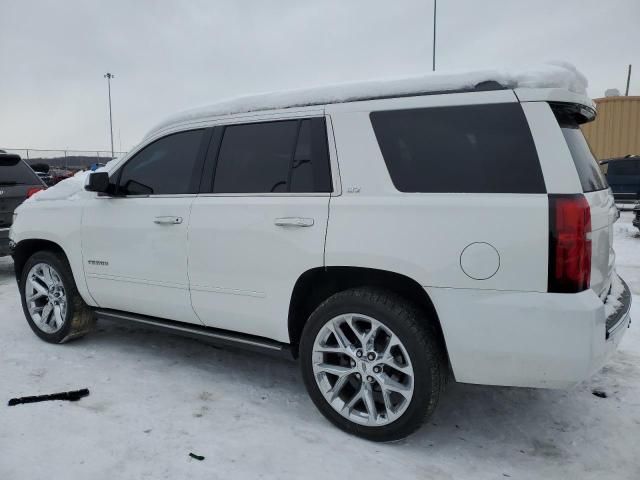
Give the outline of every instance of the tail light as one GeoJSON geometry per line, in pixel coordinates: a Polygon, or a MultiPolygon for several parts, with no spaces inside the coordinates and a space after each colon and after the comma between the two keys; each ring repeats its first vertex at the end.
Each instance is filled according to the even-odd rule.
{"type": "Polygon", "coordinates": [[[591,222],[590,207],[584,195],[578,194],[576,195],[549,195],[549,254],[548,291],[556,293],[576,293],[589,289],[591,270],[591,222]]]}
{"type": "Polygon", "coordinates": [[[44,190],[44,188],[42,187],[32,187],[34,188],[29,188],[27,191],[27,198],[29,198],[38,192],[44,190]]]}

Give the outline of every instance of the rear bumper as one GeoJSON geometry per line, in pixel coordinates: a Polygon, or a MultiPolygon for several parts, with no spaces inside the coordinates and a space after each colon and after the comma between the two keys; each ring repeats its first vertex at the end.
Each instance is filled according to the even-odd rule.
{"type": "Polygon", "coordinates": [[[592,290],[574,294],[561,294],[525,292],[486,291],[455,289],[427,288],[438,313],[455,378],[458,382],[510,386],[554,388],[566,388],[583,381],[599,370],[616,349],[630,322],[631,293],[623,281],[625,293],[619,298],[623,305],[607,319],[605,315],[605,305],[592,290]]]}
{"type": "Polygon", "coordinates": [[[9,228],[0,228],[0,256],[5,256],[10,254],[9,241],[9,228]]]}

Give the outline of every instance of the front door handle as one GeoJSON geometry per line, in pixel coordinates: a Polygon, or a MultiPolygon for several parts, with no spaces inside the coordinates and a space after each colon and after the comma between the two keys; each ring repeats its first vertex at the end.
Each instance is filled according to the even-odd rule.
{"type": "Polygon", "coordinates": [[[277,226],[285,227],[289,226],[296,227],[310,227],[314,225],[314,218],[292,217],[283,217],[281,218],[276,218],[273,223],[277,226]]]}
{"type": "Polygon", "coordinates": [[[172,216],[158,216],[154,218],[154,223],[164,225],[175,225],[180,224],[184,221],[182,217],[172,216]]]}

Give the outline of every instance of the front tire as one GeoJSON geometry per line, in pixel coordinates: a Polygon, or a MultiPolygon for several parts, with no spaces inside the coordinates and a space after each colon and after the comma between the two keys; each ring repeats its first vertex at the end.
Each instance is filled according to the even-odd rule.
{"type": "Polygon", "coordinates": [[[91,330],[96,322],[92,311],[79,294],[70,267],[66,258],[60,254],[49,251],[40,251],[32,255],[27,261],[23,267],[19,285],[23,310],[28,323],[35,334],[42,339],[50,343],[64,343],[73,339],[83,336],[91,330]]]}
{"type": "Polygon", "coordinates": [[[399,440],[414,432],[427,420],[434,410],[445,384],[446,366],[444,351],[431,319],[404,299],[388,291],[371,288],[357,288],[335,294],[324,302],[313,312],[304,328],[300,344],[300,356],[303,379],[313,402],[325,417],[344,431],[371,440],[380,442],[399,440]]]}

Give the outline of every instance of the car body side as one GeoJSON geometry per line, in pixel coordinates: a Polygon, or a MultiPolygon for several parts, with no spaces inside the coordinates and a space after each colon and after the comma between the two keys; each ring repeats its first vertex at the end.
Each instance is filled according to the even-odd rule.
{"type": "MultiPolygon", "coordinates": [[[[333,193],[326,194],[327,214],[324,230],[324,249],[317,264],[308,264],[295,273],[288,269],[284,278],[273,278],[279,285],[279,297],[240,295],[220,288],[219,299],[230,302],[224,310],[250,319],[250,324],[236,323],[237,331],[260,335],[285,343],[292,341],[288,324],[290,298],[298,279],[313,269],[352,268],[391,272],[420,284],[436,311],[455,378],[462,382],[515,386],[566,387],[588,376],[618,344],[621,333],[605,341],[605,319],[603,303],[591,289],[577,294],[547,294],[549,217],[547,193],[582,193],[576,170],[548,101],[590,103],[587,99],[562,91],[499,90],[364,101],[228,116],[181,124],[159,131],[109,168],[112,173],[145,146],[168,133],[202,127],[322,115],[326,118],[333,187],[333,193]],[[395,188],[386,167],[369,116],[373,110],[520,102],[532,133],[546,186],[547,194],[401,193],[395,188]],[[474,243],[490,244],[499,254],[499,269],[489,278],[478,280],[467,275],[460,266],[463,249],[474,243]]],[[[83,257],[83,209],[97,194],[83,191],[76,199],[35,201],[20,207],[11,236],[18,249],[23,242],[44,240],[59,245],[69,260],[79,292],[89,306],[101,307],[92,296],[86,282],[87,259],[83,257]]],[[[253,195],[252,201],[276,201],[282,194],[253,195]]],[[[305,194],[289,194],[303,199],[305,194]]],[[[250,268],[243,263],[238,270],[250,268]]]]}

